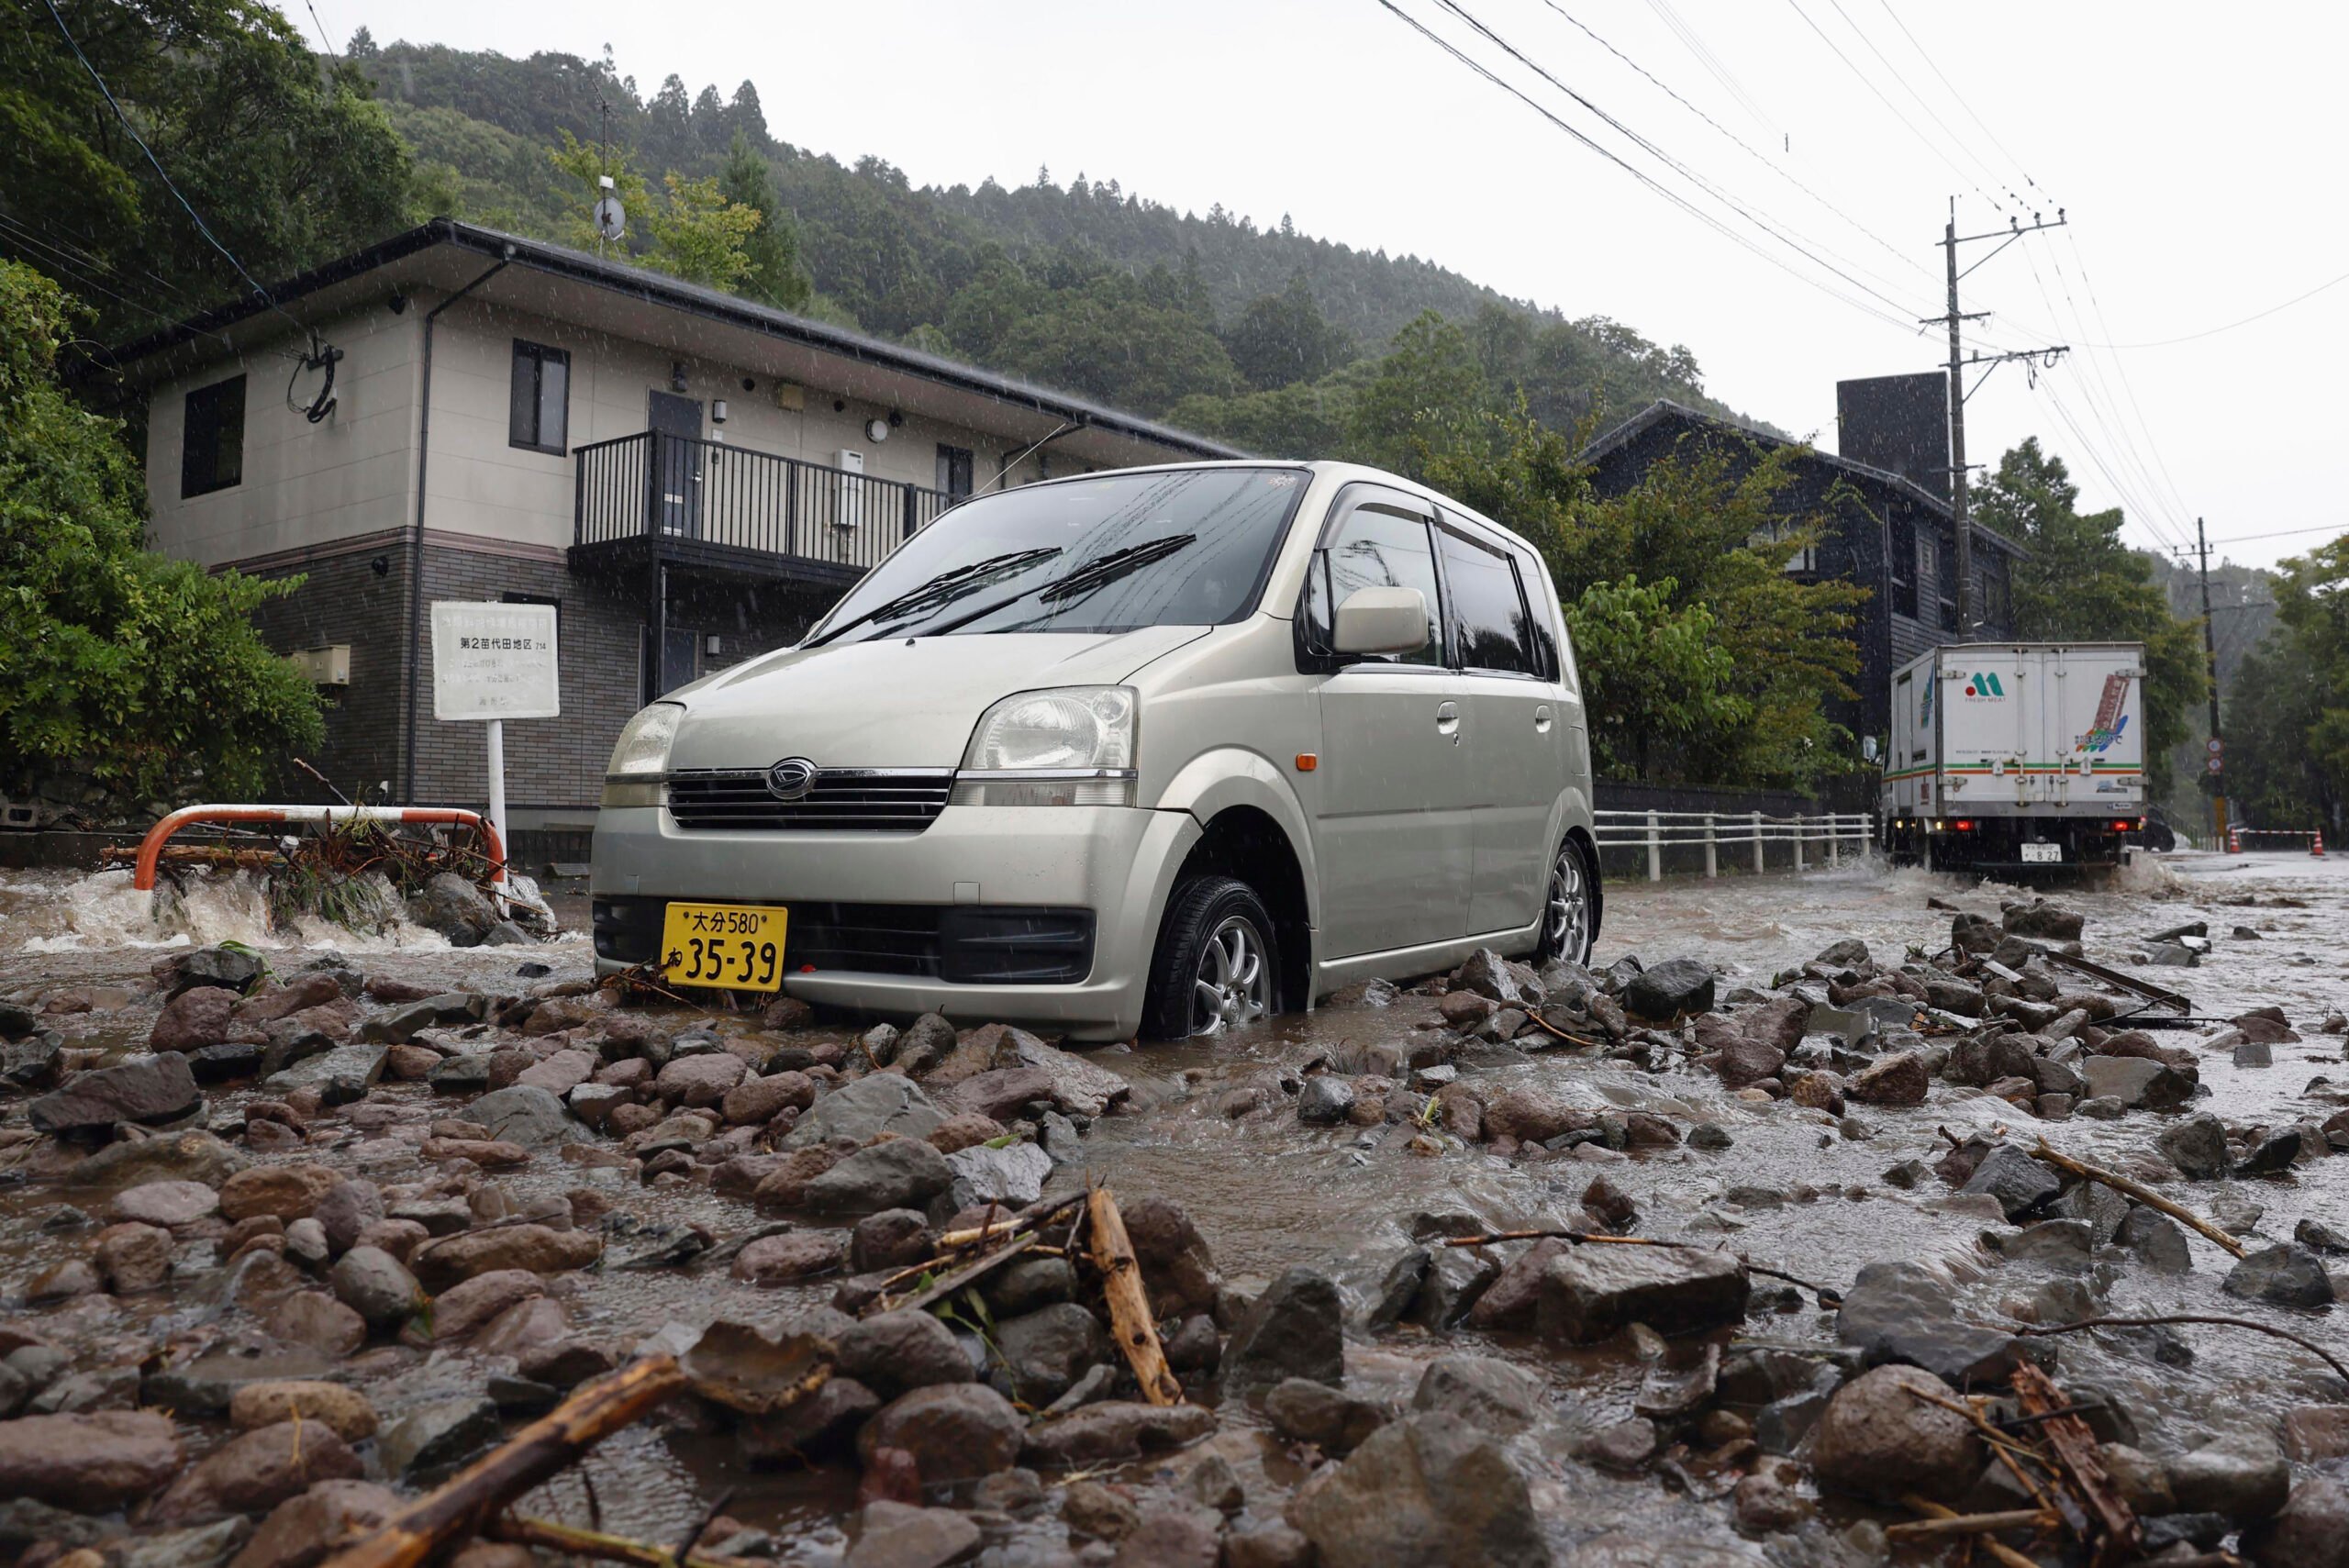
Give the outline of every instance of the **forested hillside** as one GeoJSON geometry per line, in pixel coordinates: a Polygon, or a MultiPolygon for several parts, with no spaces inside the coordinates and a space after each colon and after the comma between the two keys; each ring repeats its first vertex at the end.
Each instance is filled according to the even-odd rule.
{"type": "MultiPolygon", "coordinates": [[[[761,210],[765,261],[726,286],[1154,415],[1170,416],[1266,451],[1326,453],[1360,449],[1358,398],[1400,331],[1429,312],[1465,329],[1474,347],[1472,402],[1504,408],[1521,397],[1539,419],[1563,428],[1667,396],[1708,406],[1695,357],[1599,316],[1577,320],[1501,295],[1428,260],[1367,251],[1225,213],[1185,214],[1082,173],[1062,184],[1042,170],[1022,183],[918,187],[878,155],[849,164],[794,146],[767,123],[755,85],[693,93],[674,74],[647,97],[611,61],[549,52],[521,60],[406,42],[379,46],[362,32],[349,50],[413,153],[415,215],[446,214],[551,238],[577,239],[596,173],[618,170],[653,203],[673,206],[698,181],[714,180],[725,199],[761,210]]],[[[629,245],[661,265],[651,226],[632,223],[629,245]]]]}

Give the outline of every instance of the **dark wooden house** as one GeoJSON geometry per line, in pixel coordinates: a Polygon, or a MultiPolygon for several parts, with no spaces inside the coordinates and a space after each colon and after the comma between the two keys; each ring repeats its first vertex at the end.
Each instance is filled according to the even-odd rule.
{"type": "MultiPolygon", "coordinates": [[[[1958,640],[1954,530],[1950,503],[1920,479],[1808,448],[1796,462],[1797,480],[1780,494],[1788,518],[1823,514],[1831,520],[1825,538],[1789,563],[1788,571],[1807,578],[1848,580],[1872,590],[1854,633],[1863,656],[1854,701],[1837,705],[1833,717],[1857,735],[1885,737],[1888,725],[1888,687],[1892,671],[1936,644],[1958,640]]],[[[1651,468],[1697,446],[1726,453],[1732,463],[1755,462],[1757,453],[1794,444],[1783,438],[1661,399],[1597,439],[1582,454],[1600,495],[1626,495],[1639,488],[1651,468]]],[[[1973,528],[1977,639],[1998,640],[2013,636],[2010,564],[2025,552],[2003,537],[1977,524],[1973,528]]]]}

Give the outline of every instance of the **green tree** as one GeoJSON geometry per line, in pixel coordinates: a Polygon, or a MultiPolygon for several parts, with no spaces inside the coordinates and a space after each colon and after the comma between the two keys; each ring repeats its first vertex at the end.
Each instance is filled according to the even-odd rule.
{"type": "Polygon", "coordinates": [[[800,260],[797,230],[775,187],[768,161],[751,146],[747,134],[737,128],[718,178],[720,194],[732,205],[760,213],[763,220],[747,239],[744,249],[750,261],[738,292],[772,306],[796,311],[806,309],[813,294],[813,283],[800,260]]]}
{"type": "Polygon", "coordinates": [[[1316,381],[1354,358],[1356,348],[1350,335],[1330,324],[1321,314],[1304,272],[1298,271],[1280,294],[1264,295],[1252,302],[1222,337],[1226,347],[1241,376],[1260,392],[1297,383],[1316,381]]]}
{"type": "Polygon", "coordinates": [[[2146,647],[2146,757],[2154,795],[2169,784],[2170,749],[2187,735],[2207,694],[2206,662],[2199,625],[2173,613],[2149,558],[2121,543],[2122,512],[2117,508],[2088,515],[2077,511],[2078,491],[2061,459],[2046,453],[2033,437],[2004,454],[1994,475],[1976,493],[1975,517],[2032,552],[2011,569],[2017,637],[2028,640],[2140,641],[2146,647]]]}
{"type": "Polygon", "coordinates": [[[323,732],[315,689],[262,642],[249,617],[258,605],[297,587],[299,578],[266,582],[164,559],[143,550],[145,482],[114,420],[84,411],[54,381],[55,356],[76,310],[55,283],[23,264],[0,261],[0,793],[28,796],[59,781],[95,785],[120,806],[174,798],[196,790],[227,799],[263,797],[290,755],[317,746],[323,732]]]}
{"type": "Polygon", "coordinates": [[[1737,726],[1751,717],[1752,703],[1729,689],[1735,673],[1734,656],[1713,640],[1718,622],[1704,604],[1674,604],[1679,584],[1670,578],[1644,585],[1633,573],[1619,583],[1595,583],[1564,606],[1591,725],[1595,763],[1604,776],[1650,777],[1653,752],[1708,732],[1737,726]]]}
{"type": "Polygon", "coordinates": [[[563,180],[564,209],[562,238],[581,249],[596,249],[602,240],[594,217],[595,209],[605,194],[603,180],[609,178],[631,233],[641,230],[649,220],[651,204],[644,176],[633,167],[634,154],[630,148],[582,141],[564,128],[562,147],[550,150],[549,160],[563,180]]]}
{"type": "Polygon", "coordinates": [[[1696,442],[1650,469],[1638,488],[1618,497],[1597,496],[1576,458],[1580,439],[1546,428],[1520,410],[1425,453],[1428,482],[1519,531],[1542,551],[1570,615],[1594,588],[1610,589],[1586,606],[1614,654],[1654,666],[1599,675],[1586,659],[1586,679],[1609,679],[1629,706],[1619,711],[1595,700],[1594,728],[1607,737],[1609,765],[1654,781],[1801,786],[1858,765],[1852,737],[1829,716],[1830,704],[1851,698],[1860,655],[1849,634],[1868,591],[1840,580],[1808,582],[1787,572],[1787,562],[1826,528],[1827,515],[1789,517],[1786,497],[1805,449],[1696,442]],[[1722,662],[1692,668],[1685,652],[1687,635],[1698,627],[1722,662]],[[1661,706],[1653,694],[1701,676],[1685,704],[1661,706]],[[1654,628],[1653,645],[1625,632],[1634,625],[1654,628]]]}
{"type": "Polygon", "coordinates": [[[1487,387],[1465,331],[1429,311],[1419,316],[1397,333],[1390,350],[1355,395],[1348,414],[1348,455],[1404,473],[1422,476],[1431,453],[1442,448],[1456,455],[1487,439],[1492,429],[1487,387]]]}
{"type": "MultiPolygon", "coordinates": [[[[115,5],[66,6],[66,23],[143,139],[206,227],[253,276],[268,283],[391,233],[404,223],[410,173],[408,155],[359,65],[322,63],[306,51],[290,22],[261,0],[122,0],[115,5]]],[[[117,340],[251,289],[201,231],[134,142],[45,6],[28,0],[13,7],[0,81],[0,253],[44,268],[92,306],[95,336],[117,340]]]]}
{"type": "Polygon", "coordinates": [[[650,223],[653,243],[641,259],[645,264],[694,283],[729,291],[740,290],[754,264],[747,246],[764,220],[759,210],[728,200],[714,175],[692,179],[673,172],[663,177],[669,199],[651,215],[650,223]]]}
{"type": "Polygon", "coordinates": [[[2225,782],[2237,821],[2258,826],[2293,828],[2321,827],[2340,839],[2349,798],[2349,534],[2281,564],[2275,579],[2277,624],[2260,649],[2243,660],[2230,691],[2225,782]]]}

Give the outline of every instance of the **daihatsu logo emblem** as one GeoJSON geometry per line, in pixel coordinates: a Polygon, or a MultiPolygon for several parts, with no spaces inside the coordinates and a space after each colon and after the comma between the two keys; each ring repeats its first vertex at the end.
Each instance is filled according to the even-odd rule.
{"type": "Polygon", "coordinates": [[[778,762],[768,771],[766,782],[770,794],[779,801],[793,802],[805,798],[811,790],[818,771],[813,761],[801,757],[791,757],[778,762]]]}

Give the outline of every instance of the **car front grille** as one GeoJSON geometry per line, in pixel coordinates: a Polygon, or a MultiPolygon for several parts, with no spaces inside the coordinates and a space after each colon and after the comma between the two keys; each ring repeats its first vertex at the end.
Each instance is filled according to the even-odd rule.
{"type": "Polygon", "coordinates": [[[668,781],[669,811],[681,828],[698,831],[807,830],[920,833],[944,808],[954,780],[952,769],[856,770],[818,770],[802,798],[780,801],[770,792],[764,770],[699,770],[673,773],[668,781]]]}

